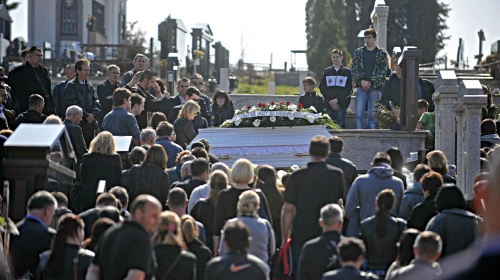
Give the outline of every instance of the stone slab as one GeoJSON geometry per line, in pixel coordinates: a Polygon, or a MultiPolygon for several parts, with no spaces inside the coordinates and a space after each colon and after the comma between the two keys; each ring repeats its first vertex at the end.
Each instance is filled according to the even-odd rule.
{"type": "Polygon", "coordinates": [[[457,77],[455,71],[451,70],[440,70],[438,73],[436,81],[435,88],[438,89],[443,86],[456,86],[457,84],[457,77]]]}
{"type": "Polygon", "coordinates": [[[220,71],[220,89],[226,92],[229,92],[229,69],[227,68],[221,68],[220,71]]]}
{"type": "Polygon", "coordinates": [[[464,80],[460,82],[460,84],[457,98],[461,98],[465,95],[484,95],[484,94],[481,83],[477,80],[464,80]]]}
{"type": "Polygon", "coordinates": [[[268,95],[275,95],[275,81],[268,81],[268,95]]]}

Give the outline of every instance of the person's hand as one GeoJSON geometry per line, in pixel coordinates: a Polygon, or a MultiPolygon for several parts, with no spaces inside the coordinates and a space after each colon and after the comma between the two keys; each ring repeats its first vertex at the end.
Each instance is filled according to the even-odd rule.
{"type": "Polygon", "coordinates": [[[171,96],[169,92],[165,91],[163,94],[163,96],[167,99],[169,99],[171,96]]]}
{"type": "Polygon", "coordinates": [[[337,110],[339,110],[338,101],[338,99],[336,98],[334,99],[329,101],[329,103],[332,109],[337,110]]]}
{"type": "Polygon", "coordinates": [[[90,113],[89,113],[86,119],[88,123],[92,123],[94,119],[94,116],[90,113]]]}
{"type": "Polygon", "coordinates": [[[136,73],[132,79],[127,85],[132,88],[133,87],[138,83],[140,78],[140,74],[142,74],[142,72],[137,72],[139,73],[136,73]]]}
{"type": "Polygon", "coordinates": [[[368,81],[363,80],[362,79],[361,84],[363,91],[366,91],[364,92],[368,91],[371,86],[371,83],[368,81]]]}

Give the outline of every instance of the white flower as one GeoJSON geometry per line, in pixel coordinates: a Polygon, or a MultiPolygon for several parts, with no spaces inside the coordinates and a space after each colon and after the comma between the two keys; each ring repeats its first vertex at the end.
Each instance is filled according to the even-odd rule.
{"type": "Polygon", "coordinates": [[[239,109],[235,110],[235,115],[237,115],[241,114],[241,110],[237,110],[239,109]]]}
{"type": "Polygon", "coordinates": [[[309,109],[310,109],[317,113],[317,111],[315,107],[314,106],[310,106],[309,109]]]}
{"type": "Polygon", "coordinates": [[[294,117],[294,112],[292,112],[288,114],[288,118],[291,120],[294,120],[295,116],[294,117]]]}
{"type": "Polygon", "coordinates": [[[276,117],[274,116],[272,116],[269,118],[271,122],[275,122],[276,121],[276,117]]]}
{"type": "Polygon", "coordinates": [[[277,173],[277,177],[281,180],[282,178],[287,172],[283,170],[279,170],[277,173]]]}
{"type": "Polygon", "coordinates": [[[241,118],[237,118],[234,123],[235,123],[236,126],[240,126],[239,125],[242,121],[242,119],[241,118]]]}
{"type": "Polygon", "coordinates": [[[313,117],[315,116],[309,115],[305,118],[311,123],[314,123],[315,118],[313,117]]]}
{"type": "Polygon", "coordinates": [[[297,109],[297,105],[292,105],[294,104],[290,105],[289,104],[288,109],[291,111],[296,111],[297,109]]]}
{"type": "Polygon", "coordinates": [[[289,168],[293,171],[300,169],[299,168],[299,166],[297,165],[293,165],[289,168]]]}
{"type": "Polygon", "coordinates": [[[269,108],[269,110],[274,110],[276,107],[276,105],[271,105],[267,108],[269,108]]]}
{"type": "Polygon", "coordinates": [[[251,108],[250,108],[248,112],[253,112],[257,110],[258,109],[254,106],[251,108]]]}
{"type": "Polygon", "coordinates": [[[256,119],[253,123],[253,124],[255,127],[259,127],[261,121],[259,120],[261,119],[256,119]]]}
{"type": "Polygon", "coordinates": [[[331,119],[331,118],[328,114],[324,114],[323,113],[322,118],[326,118],[331,119]]]}

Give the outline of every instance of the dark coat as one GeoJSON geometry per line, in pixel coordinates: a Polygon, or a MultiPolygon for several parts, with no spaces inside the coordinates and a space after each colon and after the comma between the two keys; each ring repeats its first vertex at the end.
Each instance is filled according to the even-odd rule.
{"type": "Polygon", "coordinates": [[[331,153],[325,162],[330,165],[339,168],[343,171],[345,182],[345,187],[344,191],[345,197],[343,198],[345,202],[345,200],[347,196],[349,190],[352,184],[357,177],[358,176],[356,166],[349,160],[340,156],[340,154],[331,153]]]}
{"type": "Polygon", "coordinates": [[[182,188],[186,193],[189,200],[191,194],[194,189],[195,188],[201,185],[203,185],[207,183],[208,182],[196,179],[192,179],[182,182],[178,182],[180,183],[176,184],[176,187],[182,188]]]}
{"type": "Polygon", "coordinates": [[[324,274],[323,275],[323,280],[375,280],[380,278],[372,273],[368,273],[360,270],[352,266],[345,266],[341,268],[333,271],[331,271],[324,274]]]}
{"type": "Polygon", "coordinates": [[[425,99],[429,104],[428,112],[434,112],[435,108],[435,106],[432,98],[435,91],[435,88],[431,81],[424,79],[423,79],[419,77],[419,88],[421,92],[421,99],[425,99]]]}
{"type": "Polygon", "coordinates": [[[108,81],[110,80],[106,80],[106,81],[98,85],[96,90],[97,92],[98,99],[101,105],[101,111],[97,118],[99,125],[101,125],[105,115],[111,111],[113,106],[113,99],[107,99],[108,96],[112,96],[113,94],[114,90],[120,87],[120,86],[119,82],[113,85],[108,81]]]}
{"type": "MultiPolygon", "coordinates": [[[[61,274],[56,279],[74,279],[74,259],[78,252],[79,253],[77,268],[77,278],[80,280],[84,280],[86,276],[86,273],[95,255],[94,252],[81,248],[77,245],[67,244],[65,250],[63,263],[61,264],[63,268],[61,274]]],[[[51,251],[46,251],[41,255],[39,269],[39,273],[36,274],[42,274],[43,279],[54,279],[49,277],[48,276],[49,271],[46,265],[51,251]]]]}
{"type": "Polygon", "coordinates": [[[29,97],[33,94],[40,94],[44,98],[45,106],[42,114],[49,115],[55,113],[54,106],[54,102],[51,89],[51,81],[48,70],[44,66],[40,65],[41,70],[43,73],[43,77],[37,77],[33,68],[28,61],[26,63],[12,70],[9,76],[9,84],[12,88],[12,92],[19,102],[19,110],[23,112],[29,109],[29,97]]]}
{"type": "Polygon", "coordinates": [[[340,233],[336,231],[323,232],[322,235],[305,243],[301,252],[299,266],[299,279],[321,279],[322,274],[328,271],[340,268],[340,265],[338,261],[339,255],[337,249],[337,244],[341,241],[342,237],[340,233]]]}
{"type": "Polygon", "coordinates": [[[92,231],[92,227],[94,224],[99,218],[100,208],[92,208],[83,212],[78,215],[83,221],[85,225],[84,230],[85,234],[85,238],[90,238],[91,236],[92,231]]]}
{"type": "Polygon", "coordinates": [[[197,134],[195,128],[191,120],[185,119],[177,119],[174,123],[174,130],[176,134],[176,139],[175,143],[179,144],[183,149],[187,149],[186,148],[196,136],[197,134]]]}
{"type": "Polygon", "coordinates": [[[39,255],[50,248],[52,239],[56,232],[54,229],[46,227],[36,220],[29,218],[25,218],[16,225],[19,231],[20,235],[16,236],[12,234],[11,239],[10,247],[13,267],[17,276],[24,274],[29,270],[34,275],[36,271],[39,260],[39,255]]]}
{"type": "Polygon", "coordinates": [[[83,155],[87,153],[86,143],[85,142],[81,127],[75,124],[69,119],[65,119],[63,122],[69,135],[77,161],[76,165],[73,168],[77,174],[77,178],[80,173],[80,165],[82,161],[83,155]]]}
{"type": "Polygon", "coordinates": [[[100,113],[101,109],[101,104],[100,104],[96,93],[91,83],[86,80],[85,84],[87,88],[87,91],[85,95],[81,89],[80,83],[77,76],[76,78],[72,80],[67,83],[64,91],[64,95],[66,98],[66,106],[68,107],[74,105],[79,106],[83,111],[83,119],[87,118],[88,114],[91,113],[95,118],[100,113]]]}
{"type": "MultiPolygon", "coordinates": [[[[198,129],[202,128],[206,128],[208,127],[208,123],[206,119],[202,116],[201,112],[198,112],[195,117],[191,122],[193,123],[196,133],[198,133],[198,129]]],[[[179,105],[172,108],[168,117],[168,122],[172,124],[174,124],[178,117],[180,111],[183,105],[179,105]]]]}
{"type": "Polygon", "coordinates": [[[309,93],[305,93],[304,95],[299,98],[298,103],[302,104],[304,108],[308,108],[312,106],[315,108],[318,113],[323,112],[324,110],[324,100],[323,96],[319,95],[313,89],[313,92],[309,93]]]}
{"type": "Polygon", "coordinates": [[[429,221],[433,217],[437,215],[437,207],[435,201],[436,194],[432,194],[426,198],[425,198],[424,202],[417,204],[413,209],[407,221],[408,228],[414,228],[420,231],[424,231],[429,221]]]}
{"type": "Polygon", "coordinates": [[[27,123],[40,124],[44,122],[47,117],[47,116],[37,111],[31,109],[24,112],[17,116],[14,125],[13,129],[15,129],[22,123],[27,123]]]}
{"type": "MultiPolygon", "coordinates": [[[[154,251],[156,259],[158,266],[156,273],[156,279],[163,279],[164,275],[170,266],[181,252],[182,250],[179,246],[173,245],[160,244],[154,247],[154,251]]],[[[185,251],[182,256],[178,262],[174,267],[166,279],[192,280],[196,279],[196,257],[193,253],[185,251]]]]}
{"type": "Polygon", "coordinates": [[[221,108],[215,106],[215,105],[212,107],[211,114],[213,122],[213,126],[216,127],[220,126],[225,121],[234,117],[234,108],[232,103],[231,100],[229,106],[221,108]]]}
{"type": "Polygon", "coordinates": [[[62,119],[64,119],[66,115],[65,115],[67,107],[66,102],[66,98],[64,94],[65,87],[68,82],[67,78],[66,80],[59,83],[54,87],[53,91],[53,95],[55,110],[56,115],[57,115],[62,119]]]}
{"type": "Polygon", "coordinates": [[[389,215],[386,224],[386,235],[381,238],[377,236],[376,229],[377,217],[373,216],[362,221],[360,226],[361,230],[360,238],[365,242],[367,252],[366,254],[368,262],[368,269],[373,270],[387,270],[395,259],[397,255],[397,243],[401,235],[406,228],[406,222],[402,219],[394,217],[389,215]]]}
{"type": "Polygon", "coordinates": [[[391,109],[390,105],[390,101],[392,101],[393,105],[400,107],[401,107],[401,80],[397,75],[396,73],[392,73],[390,77],[385,80],[382,87],[381,96],[381,102],[386,108],[390,110],[391,109]]]}
{"type": "MultiPolygon", "coordinates": [[[[197,261],[197,279],[199,280],[203,279],[206,264],[210,261],[212,257],[212,253],[210,249],[206,246],[197,238],[196,238],[191,242],[186,242],[186,246],[188,247],[189,252],[193,253],[196,257],[197,261]]],[[[211,239],[212,237],[213,236],[208,237],[211,239]]]]}
{"type": "Polygon", "coordinates": [[[155,100],[155,96],[154,96],[148,91],[143,88],[139,85],[135,86],[137,87],[131,88],[127,86],[124,87],[138,94],[145,99],[144,107],[144,111],[140,115],[136,116],[137,122],[141,130],[148,126],[147,112],[155,112],[160,111],[168,105],[168,100],[171,100],[164,97],[159,99],[155,100]]]}

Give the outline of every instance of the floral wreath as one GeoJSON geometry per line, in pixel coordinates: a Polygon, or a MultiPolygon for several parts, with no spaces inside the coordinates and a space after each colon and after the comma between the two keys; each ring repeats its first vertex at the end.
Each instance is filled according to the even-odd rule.
{"type": "Polygon", "coordinates": [[[341,130],[340,129],[339,125],[335,122],[326,114],[320,113],[312,106],[305,109],[301,103],[295,105],[289,102],[290,101],[277,103],[272,101],[269,103],[260,102],[257,106],[248,105],[236,110],[233,118],[224,122],[220,127],[223,128],[246,127],[264,127],[287,126],[325,125],[331,129],[341,130]]]}

